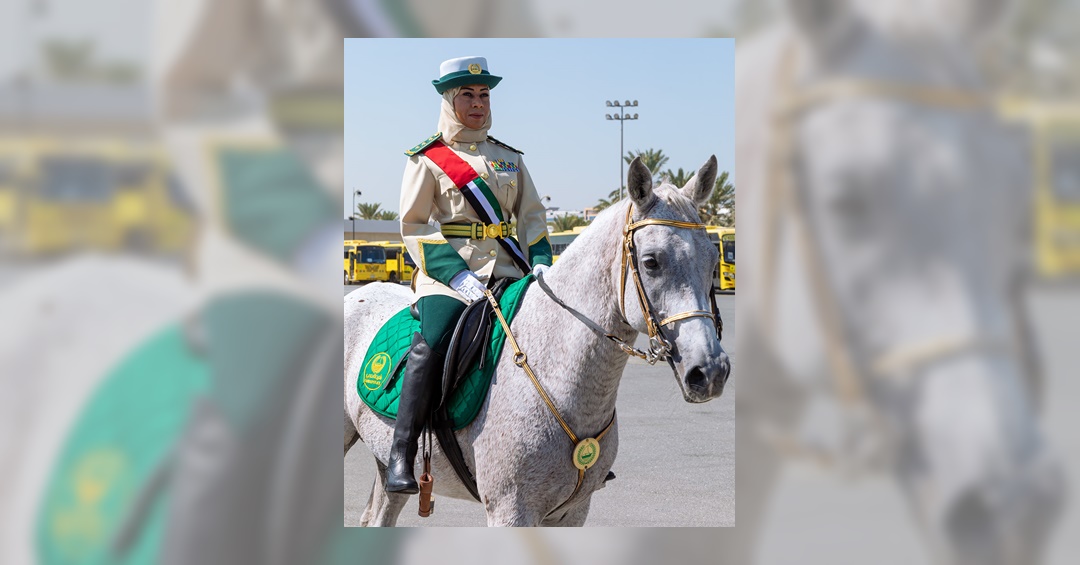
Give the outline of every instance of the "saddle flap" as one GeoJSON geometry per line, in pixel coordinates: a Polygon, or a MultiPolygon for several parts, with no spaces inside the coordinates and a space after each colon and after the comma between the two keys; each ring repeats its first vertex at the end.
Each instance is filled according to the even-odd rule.
{"type": "MultiPolygon", "coordinates": [[[[441,402],[446,402],[461,380],[477,365],[483,367],[490,342],[495,311],[487,300],[478,300],[468,305],[459,319],[453,333],[444,365],[441,402]]],[[[501,298],[507,287],[518,279],[505,278],[498,281],[492,291],[497,299],[501,298]]]]}

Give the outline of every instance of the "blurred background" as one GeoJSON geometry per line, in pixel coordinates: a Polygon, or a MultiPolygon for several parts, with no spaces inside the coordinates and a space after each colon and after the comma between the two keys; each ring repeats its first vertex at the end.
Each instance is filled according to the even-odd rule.
{"type": "Polygon", "coordinates": [[[1080,520],[1069,491],[1079,480],[1080,448],[1076,434],[1073,321],[1080,318],[1080,129],[1076,0],[897,2],[667,2],[662,6],[621,2],[457,2],[346,0],[135,1],[7,0],[0,5],[0,416],[0,562],[13,563],[417,562],[438,551],[462,564],[516,558],[546,563],[592,562],[785,563],[1072,563],[1080,520]],[[738,300],[741,311],[737,526],[714,534],[688,530],[553,532],[361,532],[340,527],[342,477],[336,453],[341,314],[337,302],[342,183],[343,36],[620,36],[737,37],[737,179],[743,265],[738,300]]]}

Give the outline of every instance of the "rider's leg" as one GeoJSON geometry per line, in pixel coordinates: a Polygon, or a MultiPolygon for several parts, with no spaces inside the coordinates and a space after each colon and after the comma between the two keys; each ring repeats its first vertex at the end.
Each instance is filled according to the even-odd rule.
{"type": "Polygon", "coordinates": [[[417,448],[417,440],[430,412],[432,399],[438,387],[444,361],[453,328],[466,305],[453,298],[437,295],[420,298],[416,305],[420,316],[420,332],[415,333],[404,374],[393,441],[387,466],[386,491],[412,494],[419,491],[414,475],[414,465],[417,448]]]}

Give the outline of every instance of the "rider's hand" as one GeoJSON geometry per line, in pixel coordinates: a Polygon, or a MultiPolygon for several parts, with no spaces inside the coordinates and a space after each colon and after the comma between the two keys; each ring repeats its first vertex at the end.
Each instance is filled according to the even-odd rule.
{"type": "Polygon", "coordinates": [[[485,285],[476,277],[475,273],[466,270],[459,273],[452,278],[449,285],[471,303],[484,297],[485,285]]]}
{"type": "Polygon", "coordinates": [[[539,276],[545,273],[551,267],[543,264],[538,264],[534,266],[533,265],[532,274],[536,276],[539,276]]]}

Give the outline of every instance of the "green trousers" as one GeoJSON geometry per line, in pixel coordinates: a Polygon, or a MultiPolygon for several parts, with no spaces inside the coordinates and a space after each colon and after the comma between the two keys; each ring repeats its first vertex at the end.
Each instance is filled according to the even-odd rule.
{"type": "Polygon", "coordinates": [[[420,298],[417,303],[417,310],[420,315],[420,332],[422,336],[432,350],[442,355],[446,355],[452,336],[452,332],[456,325],[458,319],[467,306],[458,300],[446,296],[434,295],[420,298]]]}

